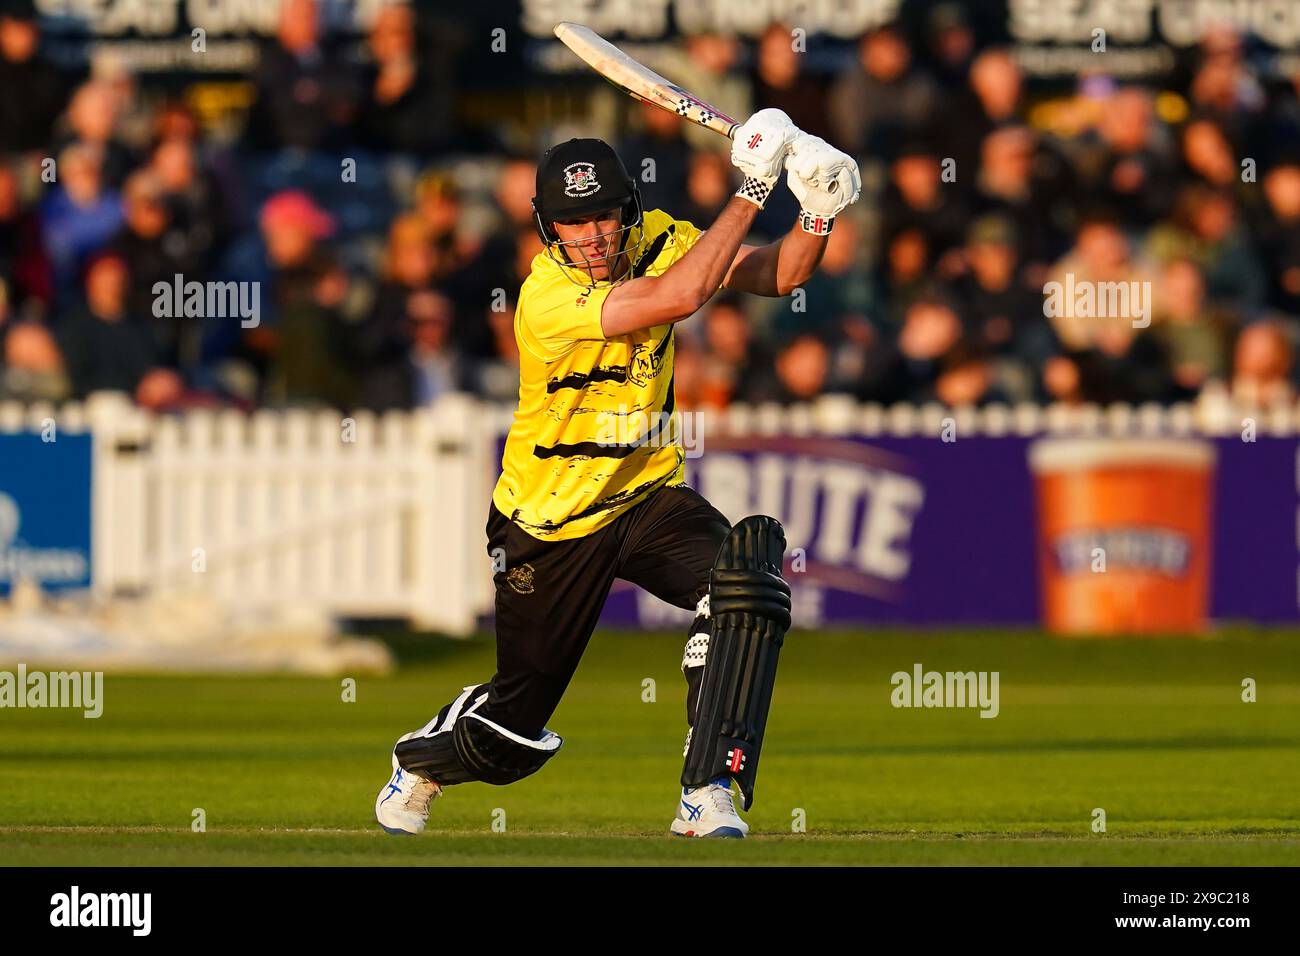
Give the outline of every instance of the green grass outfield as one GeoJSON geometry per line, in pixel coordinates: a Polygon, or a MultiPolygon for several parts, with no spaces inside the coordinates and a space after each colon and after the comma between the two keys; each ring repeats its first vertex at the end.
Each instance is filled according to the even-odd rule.
{"type": "Polygon", "coordinates": [[[420,725],[460,687],[491,675],[493,644],[406,636],[397,642],[405,663],[396,677],[359,679],[356,703],[343,703],[339,679],[107,676],[102,718],[55,710],[0,710],[0,863],[13,865],[616,864],[763,864],[1300,865],[1300,633],[1238,632],[1207,640],[1061,641],[1034,634],[796,633],[785,649],[747,842],[669,839],[680,770],[685,686],[679,673],[680,636],[598,633],[551,726],[567,739],[562,752],[539,774],[511,787],[454,787],[435,803],[429,831],[419,838],[390,838],[373,825],[373,798],[388,774],[388,751],[397,735],[420,725]],[[976,710],[894,709],[889,675],[917,662],[927,669],[1000,671],[1001,714],[982,720],[976,710]],[[1258,702],[1240,700],[1245,676],[1258,681],[1258,702]],[[1092,832],[1092,812],[1100,806],[1107,814],[1107,833],[1092,832]],[[205,810],[207,832],[191,832],[192,809],[205,810]],[[656,681],[656,702],[642,702],[644,678],[656,681]],[[797,808],[806,820],[806,833],[792,833],[797,808]]]}

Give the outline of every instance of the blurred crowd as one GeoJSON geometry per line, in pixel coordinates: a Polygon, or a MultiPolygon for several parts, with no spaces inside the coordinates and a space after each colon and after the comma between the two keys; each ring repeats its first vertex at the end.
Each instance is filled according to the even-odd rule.
{"type": "MultiPolygon", "coordinates": [[[[583,115],[538,118],[503,131],[458,109],[455,72],[419,13],[399,4],[382,10],[356,57],[322,30],[315,0],[289,0],[251,78],[249,103],[233,126],[203,122],[191,99],[151,88],[110,56],[97,58],[87,76],[66,74],[43,58],[40,27],[29,7],[10,4],[0,16],[0,398],[63,399],[115,388],[158,410],[200,404],[412,408],[453,390],[509,401],[517,392],[514,298],[541,246],[530,221],[536,156],[561,135],[606,135],[641,182],[645,204],[706,228],[737,186],[722,138],[579,77],[583,115]],[[259,283],[256,323],[228,315],[158,314],[155,283],[259,283]]],[[[867,400],[982,404],[994,401],[1180,402],[1212,390],[1260,403],[1294,398],[1300,326],[1300,77],[1266,82],[1238,34],[1213,30],[1172,75],[1143,86],[1117,82],[1100,72],[1033,97],[1011,52],[982,44],[958,5],[942,5],[916,37],[893,25],[871,31],[841,57],[796,53],[787,26],[775,25],[754,43],[715,35],[687,37],[656,66],[736,118],[770,106],[861,159],[864,196],[836,225],[820,272],[792,298],[768,301],[722,293],[678,331],[676,385],[680,408],[722,407],[733,402],[797,402],[835,391],[867,400]],[[1044,314],[1044,287],[1069,283],[1137,283],[1129,315],[1044,314]]],[[[755,226],[760,238],[776,238],[792,225],[797,206],[782,188],[755,226]]]]}

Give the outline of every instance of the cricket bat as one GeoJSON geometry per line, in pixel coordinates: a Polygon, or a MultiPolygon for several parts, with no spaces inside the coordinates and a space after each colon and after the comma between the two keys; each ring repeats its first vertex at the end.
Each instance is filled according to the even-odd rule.
{"type": "Polygon", "coordinates": [[[554,29],[555,35],[578,56],[613,85],[635,98],[679,115],[691,122],[732,138],[739,123],[637,61],[587,27],[563,20],[554,29]]]}

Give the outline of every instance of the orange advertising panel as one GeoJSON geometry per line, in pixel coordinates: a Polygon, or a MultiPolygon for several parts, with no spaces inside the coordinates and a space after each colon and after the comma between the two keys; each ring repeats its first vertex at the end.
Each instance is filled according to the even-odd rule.
{"type": "Polygon", "coordinates": [[[1031,446],[1029,456],[1037,490],[1039,563],[1045,625],[1057,634],[1106,635],[1141,633],[1196,633],[1206,629],[1209,603],[1212,494],[1215,462],[1213,445],[1205,441],[1153,439],[1044,439],[1031,446]]]}

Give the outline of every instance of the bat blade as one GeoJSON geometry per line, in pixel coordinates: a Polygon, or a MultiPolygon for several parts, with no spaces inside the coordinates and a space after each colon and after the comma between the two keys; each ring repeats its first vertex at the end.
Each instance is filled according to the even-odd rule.
{"type": "Polygon", "coordinates": [[[647,67],[604,39],[584,25],[563,21],[554,28],[555,35],[579,57],[613,85],[635,98],[679,115],[691,122],[731,138],[739,124],[733,119],[647,67]]]}

